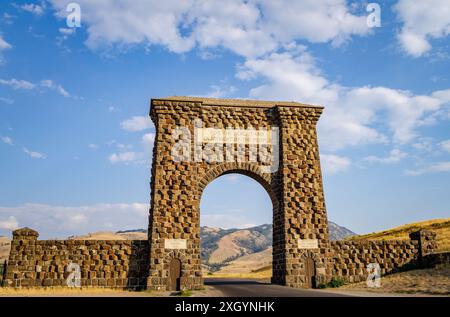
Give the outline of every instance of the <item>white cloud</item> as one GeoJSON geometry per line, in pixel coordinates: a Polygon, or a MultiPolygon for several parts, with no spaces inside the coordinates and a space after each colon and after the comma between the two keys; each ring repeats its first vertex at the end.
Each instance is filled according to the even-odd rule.
{"type": "Polygon", "coordinates": [[[345,171],[350,167],[351,161],[349,158],[331,154],[321,154],[321,167],[325,175],[326,174],[332,175],[335,174],[345,171]]]}
{"type": "Polygon", "coordinates": [[[68,217],[68,221],[72,227],[76,227],[81,224],[86,223],[88,219],[86,215],[82,214],[75,214],[68,217]]]}
{"type": "Polygon", "coordinates": [[[365,35],[369,33],[370,29],[368,28],[365,15],[359,16],[352,14],[345,0],[332,0],[318,1],[314,0],[298,1],[282,0],[284,1],[266,1],[262,0],[256,2],[261,5],[265,21],[263,29],[274,34],[275,37],[287,43],[298,38],[305,39],[314,43],[323,43],[331,41],[335,44],[339,44],[347,40],[353,35],[365,35]]]}
{"type": "Polygon", "coordinates": [[[12,48],[12,45],[5,41],[2,37],[1,35],[0,38],[0,51],[12,48]]]}
{"type": "Polygon", "coordinates": [[[0,220],[0,229],[10,230],[14,230],[18,228],[19,224],[16,218],[12,216],[11,216],[4,220],[0,220]]]}
{"type": "Polygon", "coordinates": [[[211,90],[206,96],[210,98],[220,98],[229,97],[237,91],[237,89],[235,86],[226,84],[226,81],[223,81],[218,84],[211,85],[211,90]]]}
{"type": "MultiPolygon", "coordinates": [[[[186,37],[182,35],[180,28],[182,23],[185,19],[186,10],[190,7],[192,1],[185,1],[181,2],[173,0],[163,1],[165,2],[157,1],[140,0],[130,1],[98,1],[80,0],[76,2],[82,7],[82,23],[87,26],[88,38],[86,42],[87,46],[94,49],[105,45],[116,44],[121,45],[146,44],[155,44],[165,46],[171,51],[179,53],[187,51],[191,49],[194,43],[194,39],[190,36],[186,37]]],[[[63,0],[52,0],[51,2],[58,12],[56,13],[62,18],[66,19],[66,5],[70,2],[63,0]]]]}
{"type": "MultiPolygon", "coordinates": [[[[365,14],[358,16],[352,13],[345,0],[330,0],[322,1],[308,0],[300,1],[292,0],[274,1],[252,0],[230,0],[226,1],[214,0],[207,1],[199,0],[180,1],[168,0],[162,2],[158,0],[112,1],[101,1],[79,0],[78,2],[83,9],[83,21],[87,26],[88,38],[86,42],[87,46],[93,49],[111,45],[131,45],[135,44],[152,45],[161,45],[172,52],[181,53],[189,51],[197,46],[204,51],[211,48],[222,47],[242,56],[253,57],[267,53],[295,40],[306,40],[316,43],[332,42],[336,44],[342,43],[354,35],[365,35],[369,33],[365,14]]],[[[68,0],[50,0],[60,18],[65,18],[68,0]]]]}
{"type": "Polygon", "coordinates": [[[419,57],[429,51],[432,47],[429,40],[447,37],[450,33],[450,6],[448,0],[431,0],[425,1],[403,0],[399,0],[394,9],[403,25],[398,36],[399,41],[404,51],[414,57],[419,57]]]}
{"type": "Polygon", "coordinates": [[[59,28],[58,31],[63,35],[68,36],[74,34],[76,29],[74,28],[59,28]]]}
{"type": "Polygon", "coordinates": [[[14,100],[9,98],[1,97],[0,96],[0,101],[7,104],[13,104],[14,102],[14,100]]]}
{"type": "MultiPolygon", "coordinates": [[[[49,79],[41,80],[38,85],[25,80],[20,80],[13,78],[8,80],[4,79],[0,79],[0,84],[6,85],[11,87],[16,90],[19,89],[32,90],[38,87],[40,87],[51,90],[55,91],[59,94],[65,97],[70,97],[70,94],[66,91],[62,85],[56,83],[52,80],[49,79]]],[[[75,97],[78,98],[80,97],[75,97]]]]}
{"type": "Polygon", "coordinates": [[[5,223],[9,223],[8,228],[1,225],[4,222],[0,221],[0,229],[5,229],[12,230],[18,227],[18,222],[23,226],[27,226],[36,230],[40,233],[40,238],[53,238],[57,236],[61,239],[73,234],[85,234],[89,232],[107,230],[120,230],[142,228],[146,228],[149,208],[149,204],[143,203],[101,203],[88,205],[74,206],[67,206],[44,204],[27,203],[19,206],[0,206],[0,219],[8,219],[5,223]]]}
{"type": "Polygon", "coordinates": [[[257,78],[265,80],[263,84],[250,90],[250,97],[258,99],[279,100],[292,100],[325,106],[324,114],[319,122],[319,140],[325,150],[334,150],[356,145],[374,143],[384,143],[391,140],[397,143],[409,143],[418,136],[417,128],[426,124],[431,124],[426,119],[441,108],[444,104],[448,103],[450,90],[437,91],[429,95],[415,95],[408,91],[397,90],[385,87],[346,87],[329,81],[315,65],[313,57],[306,51],[304,47],[300,46],[281,53],[274,53],[262,58],[248,59],[238,68],[237,77],[246,80],[257,78]]]}
{"type": "Polygon", "coordinates": [[[143,157],[143,153],[128,151],[130,152],[115,153],[111,154],[108,158],[109,160],[112,164],[121,163],[138,163],[142,161],[143,157]]]}
{"type": "Polygon", "coordinates": [[[203,214],[201,217],[201,226],[205,226],[226,229],[238,228],[240,229],[249,228],[257,225],[251,222],[253,221],[244,216],[246,215],[241,215],[233,213],[232,215],[228,214],[219,214],[203,214]]]}
{"type": "Polygon", "coordinates": [[[23,147],[23,152],[30,156],[31,158],[44,159],[46,158],[46,155],[42,153],[34,151],[31,151],[25,147],[23,147]]]}
{"type": "Polygon", "coordinates": [[[431,46],[427,40],[423,37],[413,33],[409,31],[403,31],[397,36],[401,44],[403,49],[410,55],[415,56],[413,57],[418,57],[422,55],[431,49],[431,46]]]}
{"type": "Polygon", "coordinates": [[[96,144],[90,143],[92,144],[88,144],[88,148],[94,150],[98,149],[99,146],[96,144]]]}
{"type": "Polygon", "coordinates": [[[420,137],[417,142],[413,143],[412,146],[416,149],[421,151],[430,152],[432,151],[434,147],[432,138],[426,137],[420,137]]]}
{"type": "Polygon", "coordinates": [[[450,153],[450,140],[446,140],[444,141],[443,141],[439,144],[443,150],[444,150],[450,153]]]}
{"type": "Polygon", "coordinates": [[[149,164],[149,160],[152,152],[155,138],[155,132],[151,132],[143,135],[141,140],[142,146],[142,151],[128,151],[134,146],[130,145],[117,143],[115,140],[108,142],[108,145],[116,145],[120,152],[118,153],[112,153],[108,158],[109,162],[113,164],[119,163],[130,164],[130,163],[137,164],[149,164]]]}
{"type": "Polygon", "coordinates": [[[129,150],[133,148],[133,145],[129,144],[115,143],[116,147],[120,150],[122,151],[129,150]]]}
{"type": "Polygon", "coordinates": [[[45,10],[44,11],[44,7],[40,5],[29,3],[31,4],[25,4],[18,6],[16,4],[16,7],[33,14],[39,16],[43,15],[45,10]]]}
{"type": "Polygon", "coordinates": [[[417,176],[425,174],[434,173],[443,173],[450,172],[450,162],[440,162],[432,164],[415,170],[407,170],[405,173],[408,175],[413,176],[417,176]]]}
{"type": "Polygon", "coordinates": [[[126,120],[125,120],[120,124],[122,129],[126,131],[133,132],[142,131],[150,128],[153,127],[153,124],[150,118],[151,117],[143,116],[135,116],[131,118],[126,120]]]}
{"type": "Polygon", "coordinates": [[[155,133],[151,132],[153,133],[148,133],[143,135],[142,140],[144,147],[152,149],[153,147],[154,142],[155,138],[155,133]]]}
{"type": "Polygon", "coordinates": [[[70,95],[61,85],[57,84],[53,81],[49,79],[45,79],[47,80],[43,80],[40,82],[41,86],[55,91],[59,93],[61,95],[65,97],[70,97],[70,95]]]}
{"type": "Polygon", "coordinates": [[[4,143],[9,145],[13,145],[13,142],[11,138],[7,136],[2,136],[1,139],[3,143],[4,141],[4,143]]]}
{"type": "Polygon", "coordinates": [[[365,160],[371,163],[391,164],[400,162],[401,160],[407,156],[407,153],[401,151],[401,150],[398,149],[394,149],[390,151],[389,155],[385,157],[371,156],[366,157],[365,160]]]}
{"type": "Polygon", "coordinates": [[[242,177],[244,176],[237,174],[230,174],[222,176],[224,179],[230,182],[235,183],[242,177]]]}
{"type": "MultiPolygon", "coordinates": [[[[46,157],[47,156],[43,153],[32,151],[25,147],[22,147],[23,152],[25,153],[32,158],[41,159],[45,159],[46,157]]],[[[13,141],[10,137],[6,136],[3,136],[0,138],[3,143],[10,145],[14,145],[13,141]]]]}
{"type": "Polygon", "coordinates": [[[2,79],[0,79],[0,84],[6,85],[11,87],[14,89],[23,89],[30,90],[35,88],[35,86],[33,83],[23,80],[18,80],[14,78],[8,80],[2,79]]]}

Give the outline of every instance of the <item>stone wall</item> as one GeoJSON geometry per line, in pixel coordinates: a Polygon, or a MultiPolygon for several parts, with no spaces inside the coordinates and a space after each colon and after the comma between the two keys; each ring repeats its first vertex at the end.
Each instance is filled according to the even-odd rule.
{"type": "Polygon", "coordinates": [[[368,274],[367,265],[371,263],[375,263],[379,265],[381,270],[381,275],[383,275],[409,269],[425,267],[429,267],[430,260],[425,263],[424,258],[432,253],[437,247],[435,239],[436,235],[433,231],[422,230],[410,234],[410,240],[404,240],[368,241],[367,240],[355,241],[331,241],[331,252],[333,255],[333,275],[342,278],[347,282],[357,282],[366,280],[368,274]]]}
{"type": "Polygon", "coordinates": [[[437,253],[431,253],[424,256],[422,260],[422,266],[428,268],[437,267],[441,267],[450,265],[450,252],[441,252],[437,253]]]}
{"type": "Polygon", "coordinates": [[[148,272],[148,241],[144,240],[57,240],[37,240],[38,232],[25,228],[14,231],[10,254],[5,279],[2,285],[12,287],[67,286],[67,281],[74,268],[73,262],[80,267],[80,286],[136,289],[145,288],[148,272]]]}
{"type": "MultiPolygon", "coordinates": [[[[146,289],[149,265],[149,243],[145,240],[37,240],[38,233],[28,228],[23,228],[13,232],[10,255],[3,286],[16,287],[68,286],[67,282],[72,271],[70,267],[72,262],[80,266],[80,286],[87,287],[99,287],[137,289],[146,289]]],[[[411,234],[409,240],[373,241],[332,241],[330,250],[332,266],[332,274],[336,277],[341,277],[347,282],[357,282],[367,280],[367,264],[376,263],[380,265],[382,275],[410,269],[426,268],[450,264],[450,252],[434,253],[436,246],[434,232],[422,230],[411,234]]],[[[318,263],[317,255],[313,252],[296,252],[302,262],[307,255],[311,257],[318,263]]],[[[178,258],[185,261],[184,254],[178,251],[170,251],[166,256],[170,258],[178,258]]],[[[327,282],[321,275],[317,274],[316,286],[327,282]]],[[[301,271],[296,269],[295,274],[301,275],[301,271]]],[[[185,282],[185,287],[193,286],[185,282]]],[[[318,273],[322,268],[316,267],[318,273]]]]}

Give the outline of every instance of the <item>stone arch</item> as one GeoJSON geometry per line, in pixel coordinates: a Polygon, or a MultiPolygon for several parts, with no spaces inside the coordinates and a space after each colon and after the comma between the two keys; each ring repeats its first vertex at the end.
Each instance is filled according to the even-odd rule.
{"type": "Polygon", "coordinates": [[[279,255],[283,248],[283,243],[282,239],[279,239],[279,233],[282,226],[280,222],[281,217],[280,194],[279,186],[276,182],[276,178],[266,173],[262,173],[258,165],[251,163],[224,163],[216,166],[205,173],[198,183],[198,201],[196,207],[199,213],[201,213],[200,208],[201,199],[205,188],[213,181],[221,176],[234,173],[246,176],[254,180],[263,187],[270,198],[272,205],[272,223],[273,229],[272,238],[272,279],[276,281],[281,276],[283,276],[283,268],[280,264],[281,258],[279,255]]]}
{"type": "Polygon", "coordinates": [[[272,205],[274,210],[279,207],[279,199],[272,183],[273,181],[270,176],[266,173],[262,173],[257,165],[249,163],[235,163],[224,163],[217,166],[208,171],[200,180],[198,184],[198,190],[199,204],[205,188],[210,183],[221,176],[234,173],[244,175],[249,177],[258,182],[266,191],[272,201],[272,205]]]}
{"type": "Polygon", "coordinates": [[[311,258],[314,262],[315,268],[316,269],[315,276],[315,284],[317,288],[320,284],[324,284],[326,282],[327,278],[325,274],[326,263],[323,262],[323,258],[319,256],[316,252],[314,252],[311,250],[304,250],[299,257],[302,268],[300,269],[304,270],[305,268],[304,269],[305,262],[307,258],[311,258]]]}
{"type": "Polygon", "coordinates": [[[164,270],[162,275],[167,278],[169,273],[169,266],[172,259],[179,259],[181,262],[181,275],[182,277],[186,276],[188,272],[186,270],[186,258],[185,253],[179,250],[172,250],[170,251],[165,253],[165,255],[163,259],[163,270],[164,270]]]}
{"type": "MultiPolygon", "coordinates": [[[[274,211],[273,226],[273,275],[272,282],[293,287],[305,287],[304,276],[299,272],[301,256],[309,244],[300,243],[302,239],[314,240],[312,245],[318,245],[314,250],[308,250],[319,265],[326,266],[326,272],[330,272],[328,225],[323,190],[316,129],[316,124],[324,108],[295,102],[279,102],[247,100],[233,100],[187,97],[169,97],[160,99],[152,99],[150,115],[155,125],[156,134],[153,156],[151,187],[151,200],[148,235],[149,247],[149,275],[146,286],[151,289],[164,289],[166,284],[165,257],[184,256],[183,278],[182,284],[184,289],[198,289],[203,287],[202,269],[200,251],[200,201],[204,188],[217,177],[231,173],[239,173],[250,177],[262,185],[271,199],[274,211]],[[234,156],[225,162],[221,159],[205,160],[202,152],[211,139],[196,138],[198,129],[211,129],[215,133],[229,129],[245,129],[275,131],[276,138],[269,142],[259,135],[257,140],[263,140],[264,145],[271,146],[276,168],[269,173],[262,173],[263,162],[250,161],[251,141],[241,142],[245,161],[234,156]],[[184,139],[191,155],[181,161],[170,156],[177,141],[171,133],[183,126],[187,132],[184,139]],[[165,242],[180,249],[176,252],[167,250],[165,242]],[[273,140],[279,142],[273,146],[273,140]]],[[[237,144],[237,139],[218,138],[219,148],[225,144],[237,144]]],[[[222,155],[218,150],[215,157],[222,155]]]]}

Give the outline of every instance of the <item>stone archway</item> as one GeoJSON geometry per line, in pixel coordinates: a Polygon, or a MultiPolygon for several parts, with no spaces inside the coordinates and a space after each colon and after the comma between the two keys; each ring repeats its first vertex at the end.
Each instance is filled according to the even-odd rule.
{"type": "Polygon", "coordinates": [[[322,180],[316,132],[316,123],[322,111],[320,107],[291,102],[277,102],[179,97],[152,100],[150,114],[156,129],[156,135],[153,156],[149,226],[150,260],[147,288],[165,290],[167,283],[167,255],[176,252],[183,268],[181,283],[182,289],[195,289],[203,287],[200,253],[200,197],[206,185],[217,177],[229,173],[239,173],[249,176],[259,182],[268,192],[273,204],[273,283],[295,287],[307,287],[302,259],[303,254],[312,254],[316,268],[320,268],[321,278],[325,280],[331,278],[327,219],[322,186],[322,180]],[[268,164],[267,156],[272,159],[268,164]]]}
{"type": "MultiPolygon", "coordinates": [[[[200,180],[198,189],[200,192],[200,198],[198,201],[198,209],[200,212],[200,204],[202,195],[205,189],[209,184],[223,175],[232,174],[238,174],[246,176],[254,180],[262,186],[268,195],[271,201],[273,214],[272,221],[273,224],[280,218],[279,198],[277,194],[278,186],[276,182],[269,177],[253,167],[255,166],[247,163],[240,164],[239,167],[234,163],[224,163],[214,168],[210,171],[200,180]]],[[[277,277],[284,275],[280,270],[281,266],[278,262],[279,258],[274,256],[274,254],[280,253],[282,246],[281,239],[273,239],[272,250],[272,258],[273,262],[272,267],[272,279],[276,281],[277,277]]],[[[273,225],[273,229],[274,228],[279,226],[273,225]]],[[[275,231],[272,236],[275,237],[275,231]]]]}

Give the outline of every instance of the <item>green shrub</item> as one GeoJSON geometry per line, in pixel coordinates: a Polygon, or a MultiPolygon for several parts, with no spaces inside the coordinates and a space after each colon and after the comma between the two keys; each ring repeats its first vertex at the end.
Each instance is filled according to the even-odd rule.
{"type": "Polygon", "coordinates": [[[345,283],[343,279],[339,277],[332,277],[331,281],[325,284],[323,283],[318,285],[319,290],[320,289],[331,288],[337,288],[343,286],[345,283]]]}
{"type": "Polygon", "coordinates": [[[333,288],[337,288],[343,286],[345,283],[343,279],[338,277],[333,277],[329,283],[328,282],[329,287],[333,288]]]}
{"type": "Polygon", "coordinates": [[[193,295],[191,294],[193,294],[191,290],[184,290],[180,292],[179,295],[179,296],[184,297],[189,297],[193,295]]]}

